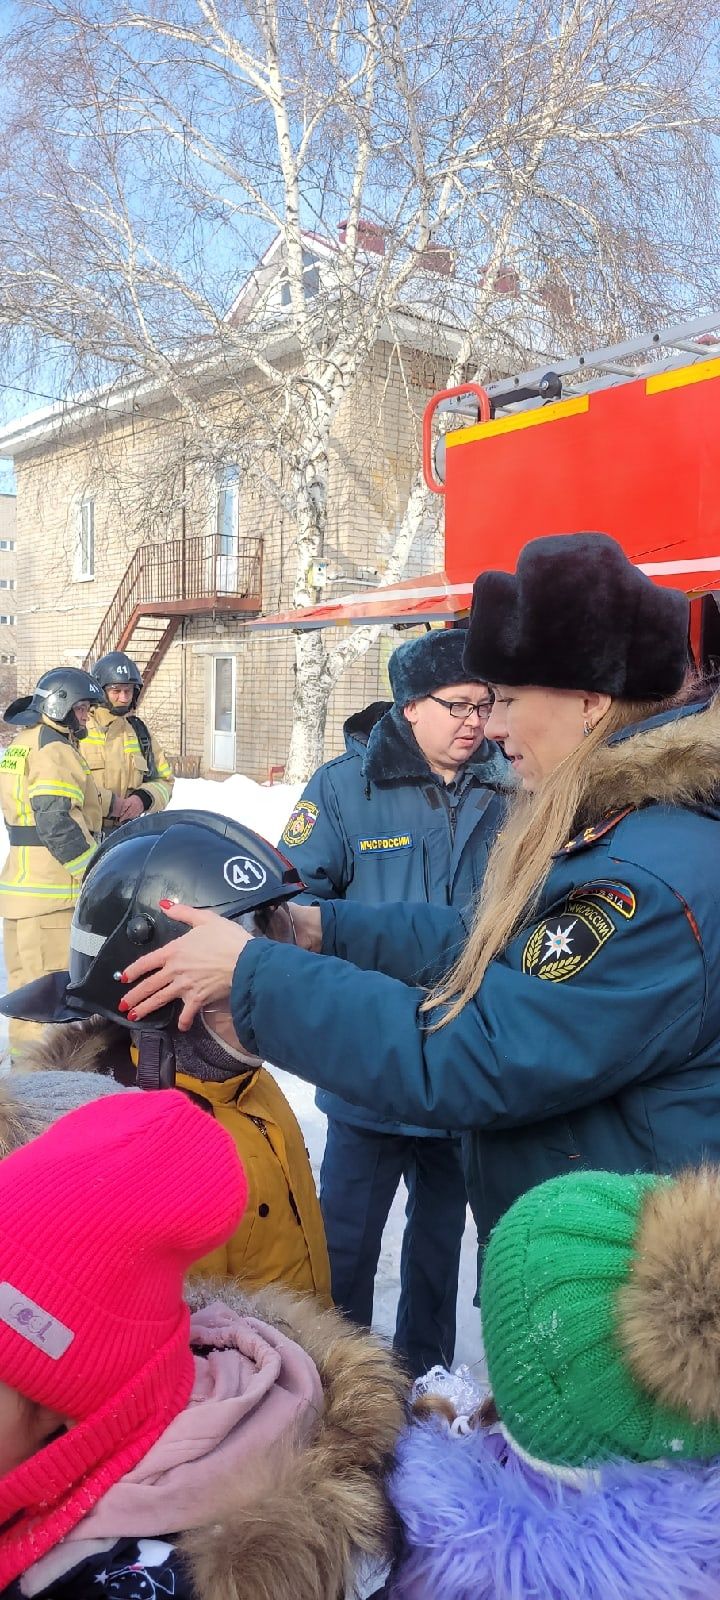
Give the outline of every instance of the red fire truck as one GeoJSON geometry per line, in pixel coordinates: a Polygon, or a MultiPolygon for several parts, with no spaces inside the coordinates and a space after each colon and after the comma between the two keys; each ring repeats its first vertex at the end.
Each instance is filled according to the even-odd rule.
{"type": "Polygon", "coordinates": [[[424,471],[428,486],[445,499],[445,570],[356,594],[345,594],[308,608],[260,621],[252,626],[320,627],[373,622],[401,624],[456,621],[468,614],[473,578],[485,568],[514,569],[520,549],[531,537],[596,529],[615,536],[632,559],[658,583],[681,588],[692,597],[692,643],[698,659],[720,658],[720,318],[717,314],[601,350],[592,351],[483,387],[470,384],[434,396],[424,418],[424,471]]]}

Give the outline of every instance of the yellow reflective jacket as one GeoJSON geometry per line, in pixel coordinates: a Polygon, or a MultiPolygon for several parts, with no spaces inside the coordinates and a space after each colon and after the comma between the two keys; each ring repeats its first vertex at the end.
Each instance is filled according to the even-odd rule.
{"type": "Polygon", "coordinates": [[[232,1136],[247,1176],[249,1189],[247,1209],[237,1230],[226,1244],[202,1259],[193,1270],[238,1278],[248,1290],[279,1282],[299,1292],[310,1292],[330,1305],[330,1271],[322,1217],[310,1163],[301,1130],[289,1103],[269,1071],[264,1068],[221,1082],[202,1082],[188,1074],[177,1073],[176,1086],[203,1102],[232,1136]]]}
{"type": "Polygon", "coordinates": [[[79,892],[82,875],[94,854],[102,823],[101,803],[97,786],[82,753],[65,729],[45,719],[34,727],[18,729],[11,745],[0,754],[0,803],[9,835],[10,851],[0,876],[0,916],[16,919],[73,908],[79,892]]]}
{"type": "Polygon", "coordinates": [[[147,811],[160,811],[166,807],[171,797],[174,781],[173,773],[162,751],[142,720],[133,713],[117,715],[99,706],[88,718],[87,735],[83,742],[83,753],[95,777],[101,796],[104,817],[110,812],[114,795],[123,798],[130,792],[139,794],[147,811]]]}

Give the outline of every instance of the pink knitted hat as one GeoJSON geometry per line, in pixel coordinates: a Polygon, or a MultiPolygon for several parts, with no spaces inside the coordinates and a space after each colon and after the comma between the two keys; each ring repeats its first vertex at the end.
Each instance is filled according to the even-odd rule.
{"type": "Polygon", "coordinates": [[[0,1163],[0,1381],[70,1420],[70,1428],[0,1482],[0,1591],[63,1538],[114,1483],[135,1466],[189,1399],[194,1375],[188,1312],[182,1298],[183,1277],[192,1263],[230,1237],[245,1209],[248,1187],[232,1139],[213,1118],[178,1092],[168,1090],[99,1100],[65,1116],[41,1136],[0,1163]]]}

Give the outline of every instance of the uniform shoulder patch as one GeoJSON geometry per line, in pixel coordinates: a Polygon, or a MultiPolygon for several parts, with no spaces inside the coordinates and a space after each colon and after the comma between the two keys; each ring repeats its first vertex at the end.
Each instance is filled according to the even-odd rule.
{"type": "Polygon", "coordinates": [[[608,880],[594,880],[583,885],[574,890],[572,896],[573,901],[586,900],[593,902],[602,901],[626,920],[632,919],[636,913],[637,903],[635,894],[626,884],[608,880]]]}
{"type": "Polygon", "coordinates": [[[282,841],[289,847],[296,847],[304,844],[310,836],[319,816],[319,809],[313,802],[300,800],[294,807],[282,835],[282,841]]]}
{"type": "Polygon", "coordinates": [[[615,924],[600,904],[573,892],[565,907],[555,914],[544,918],[532,931],[523,950],[522,969],[524,973],[546,981],[563,982],[574,978],[587,967],[617,930],[615,924]]]}

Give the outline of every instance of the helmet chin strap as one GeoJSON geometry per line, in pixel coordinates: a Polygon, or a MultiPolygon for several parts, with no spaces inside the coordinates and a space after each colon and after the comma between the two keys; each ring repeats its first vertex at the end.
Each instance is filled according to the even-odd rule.
{"type": "Polygon", "coordinates": [[[139,1037],[136,1081],[139,1088],[145,1090],[157,1090],[174,1086],[176,1077],[175,1053],[170,1039],[163,1032],[151,1033],[143,1031],[139,1037]]]}

